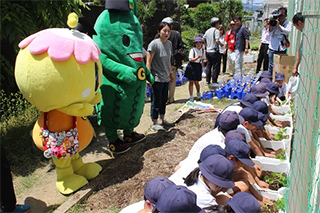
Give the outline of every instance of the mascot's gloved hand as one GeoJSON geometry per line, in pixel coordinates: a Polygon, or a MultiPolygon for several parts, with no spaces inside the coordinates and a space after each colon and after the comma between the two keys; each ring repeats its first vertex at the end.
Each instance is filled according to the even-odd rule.
{"type": "Polygon", "coordinates": [[[154,82],[154,78],[150,71],[149,71],[147,67],[145,67],[146,78],[148,82],[150,82],[152,85],[154,82]]]}
{"type": "Polygon", "coordinates": [[[123,64],[117,62],[109,58],[107,55],[103,54],[100,57],[102,64],[102,66],[106,68],[108,71],[102,73],[106,76],[108,76],[114,79],[114,82],[121,82],[129,84],[133,84],[136,83],[137,79],[136,74],[135,76],[136,69],[123,64]]]}

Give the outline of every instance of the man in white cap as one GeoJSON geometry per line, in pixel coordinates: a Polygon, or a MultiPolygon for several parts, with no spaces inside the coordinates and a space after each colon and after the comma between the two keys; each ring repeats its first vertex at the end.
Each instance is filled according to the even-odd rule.
{"type": "Polygon", "coordinates": [[[219,46],[223,47],[223,44],[219,41],[220,35],[220,31],[217,29],[220,23],[219,18],[215,17],[212,17],[210,21],[211,27],[205,33],[203,37],[205,44],[207,48],[207,58],[206,77],[206,81],[207,85],[210,84],[211,78],[212,76],[212,83],[217,83],[218,76],[220,71],[221,56],[219,52],[219,46]],[[211,68],[213,68],[212,72],[211,73],[211,68]]]}
{"type": "Polygon", "coordinates": [[[171,41],[172,45],[172,50],[171,65],[172,70],[171,71],[174,75],[173,74],[174,78],[172,82],[169,82],[169,86],[168,103],[173,103],[174,101],[174,97],[176,81],[176,76],[178,68],[181,67],[183,58],[185,57],[185,53],[184,46],[181,35],[177,30],[173,30],[173,22],[172,18],[168,17],[167,17],[162,20],[163,23],[167,23],[172,26],[171,28],[169,40],[171,41]]]}

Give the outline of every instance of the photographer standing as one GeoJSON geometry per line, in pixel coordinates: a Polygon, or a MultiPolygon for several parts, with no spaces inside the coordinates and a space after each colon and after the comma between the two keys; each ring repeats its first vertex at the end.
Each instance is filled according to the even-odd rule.
{"type": "Polygon", "coordinates": [[[271,40],[269,46],[269,67],[268,71],[272,74],[273,74],[273,59],[274,54],[286,54],[288,36],[290,32],[293,24],[286,19],[287,15],[287,8],[283,7],[280,7],[277,12],[276,14],[273,14],[273,18],[270,19],[269,24],[270,25],[269,29],[271,36],[271,40]]]}

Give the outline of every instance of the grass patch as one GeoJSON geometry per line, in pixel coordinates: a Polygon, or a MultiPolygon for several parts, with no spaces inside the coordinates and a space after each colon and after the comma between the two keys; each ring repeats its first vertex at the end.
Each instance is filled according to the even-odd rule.
{"type": "Polygon", "coordinates": [[[214,98],[210,100],[205,100],[204,103],[208,103],[213,105],[216,108],[223,109],[227,106],[234,103],[240,101],[238,100],[226,99],[224,96],[222,99],[218,99],[214,98]]]}

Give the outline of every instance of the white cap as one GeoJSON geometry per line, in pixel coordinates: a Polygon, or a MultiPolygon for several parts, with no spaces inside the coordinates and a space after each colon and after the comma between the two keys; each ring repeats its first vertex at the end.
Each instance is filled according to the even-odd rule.
{"type": "Polygon", "coordinates": [[[172,18],[168,17],[164,18],[161,22],[169,24],[173,24],[173,22],[172,18]]]}

